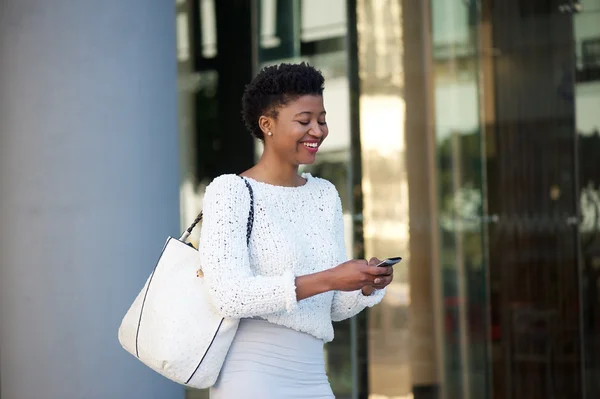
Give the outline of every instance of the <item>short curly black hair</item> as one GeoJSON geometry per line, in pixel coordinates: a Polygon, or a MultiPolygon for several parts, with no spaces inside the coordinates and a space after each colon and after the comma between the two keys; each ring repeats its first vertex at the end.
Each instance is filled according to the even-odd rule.
{"type": "Polygon", "coordinates": [[[322,73],[307,63],[303,62],[299,64],[281,64],[264,67],[245,88],[242,100],[242,116],[245,124],[253,136],[264,141],[264,134],[257,123],[261,115],[267,115],[276,118],[278,113],[278,108],[303,95],[322,95],[324,88],[324,78],[322,73]]]}

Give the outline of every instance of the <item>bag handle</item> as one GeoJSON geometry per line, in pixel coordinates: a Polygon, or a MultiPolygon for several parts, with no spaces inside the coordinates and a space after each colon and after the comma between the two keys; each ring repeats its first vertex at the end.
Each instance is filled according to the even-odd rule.
{"type": "MultiPolygon", "coordinates": [[[[254,199],[253,190],[249,182],[241,176],[239,176],[244,182],[246,186],[249,191],[250,197],[250,209],[247,224],[247,231],[246,237],[247,245],[249,244],[250,236],[253,227],[254,217],[254,199]]],[[[179,240],[183,242],[186,242],[195,227],[203,218],[203,212],[200,212],[196,219],[192,223],[189,228],[184,231],[179,240]]]]}

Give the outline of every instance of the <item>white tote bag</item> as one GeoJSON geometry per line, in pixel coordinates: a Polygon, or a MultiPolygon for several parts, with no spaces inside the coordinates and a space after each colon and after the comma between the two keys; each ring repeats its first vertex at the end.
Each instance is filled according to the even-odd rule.
{"type": "MultiPolygon", "coordinates": [[[[179,239],[169,237],[153,271],[123,319],[117,335],[122,346],[146,365],[162,375],[178,383],[195,388],[207,388],[215,383],[239,324],[239,319],[223,318],[210,301],[201,270],[199,252],[190,245],[185,243],[195,225],[203,218],[201,214],[179,239]]],[[[254,202],[252,189],[248,181],[243,179],[250,193],[251,204],[247,228],[247,241],[248,243],[253,224],[254,202]]]]}

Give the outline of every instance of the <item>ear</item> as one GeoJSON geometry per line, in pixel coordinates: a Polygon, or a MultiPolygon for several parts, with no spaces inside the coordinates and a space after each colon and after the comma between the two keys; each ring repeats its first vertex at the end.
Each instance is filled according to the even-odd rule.
{"type": "Polygon", "coordinates": [[[273,118],[268,116],[262,115],[259,119],[258,123],[259,127],[265,136],[267,136],[269,131],[273,131],[272,130],[275,124],[275,122],[273,118]]]}

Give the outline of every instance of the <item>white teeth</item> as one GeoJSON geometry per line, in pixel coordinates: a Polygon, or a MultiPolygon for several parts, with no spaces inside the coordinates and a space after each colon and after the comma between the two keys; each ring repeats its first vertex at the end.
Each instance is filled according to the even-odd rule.
{"type": "Polygon", "coordinates": [[[315,148],[319,145],[316,143],[309,143],[305,142],[305,143],[302,144],[306,146],[308,147],[315,148]]]}

